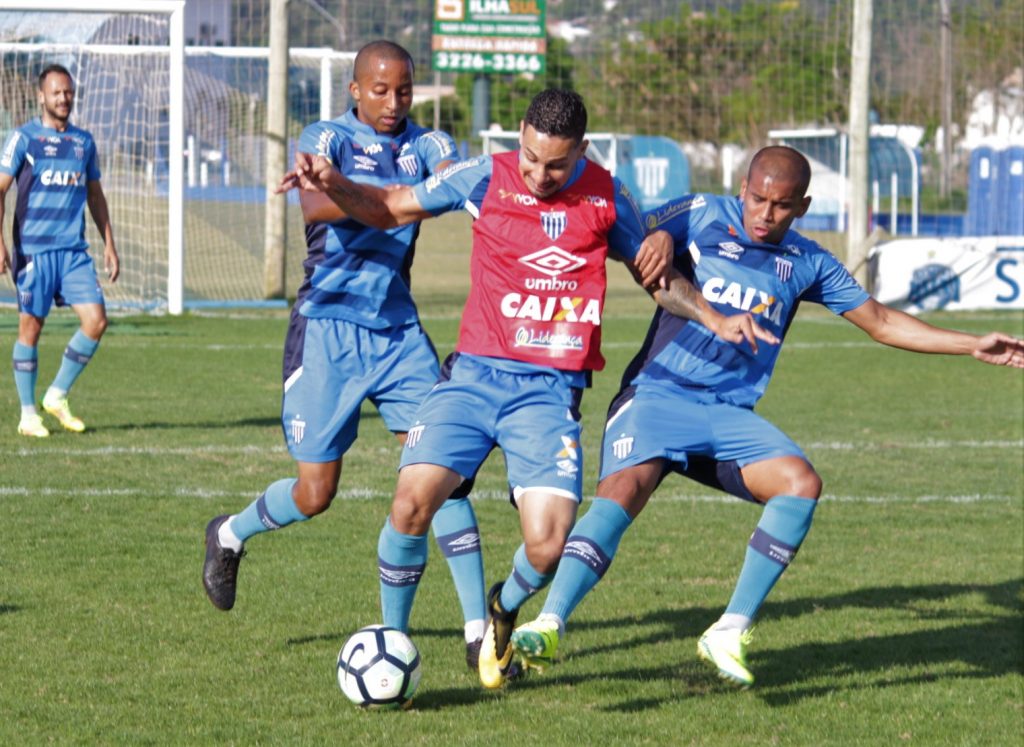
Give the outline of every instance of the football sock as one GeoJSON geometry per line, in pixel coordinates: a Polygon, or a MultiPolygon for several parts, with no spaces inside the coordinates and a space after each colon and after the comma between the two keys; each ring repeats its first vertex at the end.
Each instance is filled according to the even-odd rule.
{"type": "Polygon", "coordinates": [[[407,633],[410,614],[418,586],[426,565],[428,550],[428,535],[414,535],[404,534],[393,528],[389,515],[380,534],[378,545],[378,557],[381,603],[384,624],[407,633]]]}
{"type": "Polygon", "coordinates": [[[543,574],[535,570],[526,558],[525,544],[521,544],[514,555],[512,572],[503,585],[500,597],[500,604],[503,609],[510,612],[516,610],[538,591],[544,588],[553,578],[554,573],[543,574]]]}
{"type": "Polygon", "coordinates": [[[777,496],[769,500],[748,545],[743,566],[732,597],[726,609],[727,614],[741,615],[753,619],[772,588],[794,557],[809,529],[817,503],[814,499],[791,496],[777,496]]]}
{"type": "Polygon", "coordinates": [[[36,347],[30,347],[16,341],[13,348],[13,363],[15,386],[24,412],[24,408],[31,406],[33,414],[35,411],[35,393],[38,370],[38,352],[36,347]]]}
{"type": "Polygon", "coordinates": [[[604,575],[611,563],[623,535],[633,521],[628,514],[617,502],[597,496],[587,512],[575,526],[566,542],[558,569],[542,610],[542,614],[550,614],[563,621],[562,627],[579,603],[604,575]]]}
{"type": "Polygon", "coordinates": [[[486,614],[484,575],[479,530],[474,510],[468,498],[449,498],[433,517],[432,526],[436,541],[447,561],[463,611],[464,622],[480,621],[481,626],[486,614]]]}
{"type": "Polygon", "coordinates": [[[298,481],[294,478],[286,478],[272,483],[261,496],[240,512],[232,517],[229,522],[231,532],[243,543],[253,535],[264,532],[279,529],[293,523],[304,521],[309,518],[300,511],[292,496],[293,487],[298,481]]]}
{"type": "Polygon", "coordinates": [[[79,329],[75,333],[65,349],[61,365],[50,389],[55,390],[62,396],[67,393],[90,360],[98,346],[99,342],[88,337],[79,329]]]}

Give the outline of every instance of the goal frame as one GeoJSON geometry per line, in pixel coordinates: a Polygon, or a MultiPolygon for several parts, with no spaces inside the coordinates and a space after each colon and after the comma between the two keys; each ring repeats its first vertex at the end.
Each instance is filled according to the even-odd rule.
{"type": "Polygon", "coordinates": [[[184,152],[184,16],[185,0],[93,0],[84,8],[81,0],[4,0],[3,11],[71,12],[80,13],[127,13],[160,14],[168,16],[170,37],[169,42],[169,67],[168,136],[169,140],[168,179],[168,224],[167,229],[168,247],[167,312],[173,315],[181,315],[184,305],[184,165],[182,156],[184,152]]]}

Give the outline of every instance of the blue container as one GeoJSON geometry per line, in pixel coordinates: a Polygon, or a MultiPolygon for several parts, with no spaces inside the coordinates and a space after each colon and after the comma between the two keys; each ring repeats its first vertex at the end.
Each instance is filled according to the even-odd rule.
{"type": "Polygon", "coordinates": [[[993,217],[994,233],[1005,236],[1024,236],[1024,146],[1012,146],[999,153],[999,168],[997,178],[997,207],[993,217]]]}
{"type": "Polygon", "coordinates": [[[968,191],[968,210],[965,225],[967,236],[985,236],[995,233],[994,208],[995,192],[999,169],[999,156],[990,146],[982,146],[972,150],[969,174],[968,191]]]}

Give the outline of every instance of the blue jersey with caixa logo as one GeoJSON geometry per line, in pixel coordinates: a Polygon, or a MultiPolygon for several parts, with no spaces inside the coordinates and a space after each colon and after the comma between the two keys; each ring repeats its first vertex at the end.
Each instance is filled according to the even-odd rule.
{"type": "MultiPolygon", "coordinates": [[[[677,269],[693,279],[707,301],[722,314],[752,313],[757,323],[783,339],[802,300],[819,303],[838,315],[856,308],[870,298],[839,261],[817,243],[789,230],[779,245],[755,242],[746,234],[742,222],[742,203],[738,197],[697,194],[673,200],[645,215],[649,230],[664,229],[674,237],[677,269]]],[[[765,391],[782,345],[759,344],[756,356],[746,342],[736,345],[716,337],[702,325],[675,317],[658,309],[642,348],[624,374],[623,387],[654,384],[679,388],[702,401],[719,401],[751,409],[765,391]]]]}
{"type": "MultiPolygon", "coordinates": [[[[369,328],[384,329],[416,322],[418,318],[410,287],[410,271],[419,223],[382,230],[367,226],[352,218],[330,224],[317,223],[305,226],[308,254],[305,264],[306,278],[298,293],[296,305],[301,315],[311,318],[343,319],[369,328]]],[[[395,135],[380,134],[358,119],[353,109],[336,119],[316,123],[303,130],[298,146],[300,152],[326,156],[340,172],[354,181],[376,186],[417,184],[435,171],[438,163],[456,159],[455,143],[447,133],[426,129],[406,120],[403,130],[395,135]]]]}
{"type": "Polygon", "coordinates": [[[55,249],[84,250],[89,247],[85,237],[85,211],[88,181],[100,180],[95,144],[90,133],[71,125],[63,132],[44,126],[38,117],[11,133],[0,152],[0,172],[13,176],[18,187],[13,226],[13,240],[16,251],[27,255],[55,249]]]}

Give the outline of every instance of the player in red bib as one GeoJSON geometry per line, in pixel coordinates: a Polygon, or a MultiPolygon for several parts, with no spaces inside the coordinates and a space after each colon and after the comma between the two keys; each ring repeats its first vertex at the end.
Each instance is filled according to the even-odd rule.
{"type": "Polygon", "coordinates": [[[520,150],[461,162],[415,186],[386,192],[349,181],[325,160],[300,154],[280,187],[324,192],[352,217],[381,229],[431,217],[460,208],[474,216],[471,282],[456,349],[443,368],[441,379],[421,406],[406,441],[390,515],[380,535],[378,551],[384,624],[406,631],[417,586],[426,565],[430,518],[465,476],[473,475],[495,445],[504,452],[512,500],[519,511],[523,538],[507,580],[492,587],[488,599],[490,619],[480,655],[479,674],[485,688],[501,687],[508,674],[513,653],[509,641],[520,606],[551,580],[581,499],[582,463],[578,406],[590,371],[603,369],[599,337],[606,285],[605,264],[609,256],[624,262],[638,280],[667,311],[700,321],[727,340],[773,340],[746,316],[726,317],[712,310],[690,283],[671,268],[671,241],[663,232],[647,237],[638,209],[625,187],[605,170],[585,158],[587,113],[581,98],[573,92],[551,89],[534,97],[520,127],[520,150]]]}

